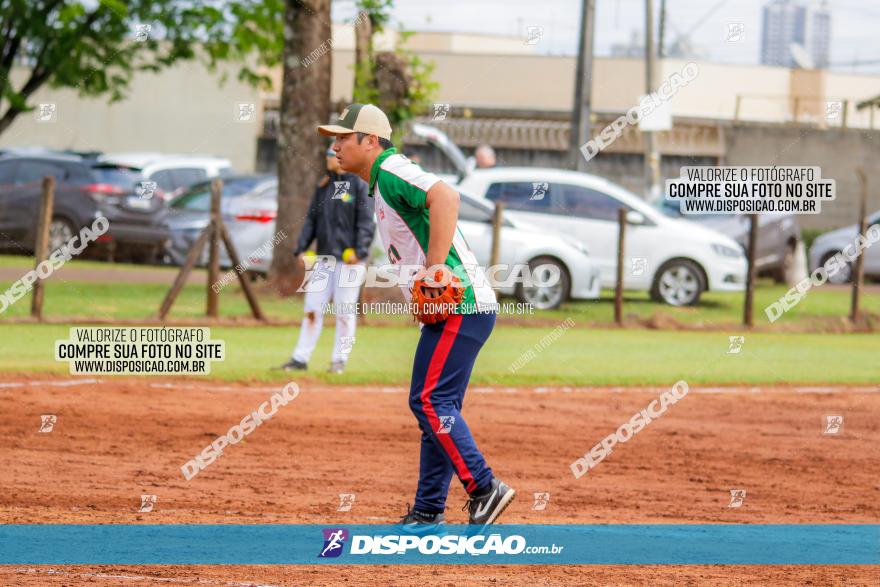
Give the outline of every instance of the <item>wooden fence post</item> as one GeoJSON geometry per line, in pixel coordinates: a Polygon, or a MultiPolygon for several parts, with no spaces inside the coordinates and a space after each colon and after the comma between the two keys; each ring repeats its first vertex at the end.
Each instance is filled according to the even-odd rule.
{"type": "Polygon", "coordinates": [[[757,270],[755,261],[756,257],[757,234],[758,228],[758,217],[755,213],[749,216],[750,223],[747,256],[747,276],[743,320],[743,324],[748,327],[753,327],[753,313],[754,291],[755,283],[757,275],[757,270]]]}
{"type": "MultiPolygon", "coordinates": [[[[851,312],[850,318],[853,323],[857,322],[860,315],[860,296],[864,281],[864,251],[856,259],[852,274],[852,289],[851,312]]],[[[867,228],[867,206],[868,186],[866,173],[862,167],[858,167],[856,171],[861,185],[859,218],[858,227],[858,235],[865,235],[867,228]]]]}
{"type": "Polygon", "coordinates": [[[499,201],[495,203],[495,207],[493,215],[492,240],[490,260],[490,265],[495,265],[499,262],[501,241],[501,229],[503,225],[503,215],[504,203],[499,201]]]}
{"type": "Polygon", "coordinates": [[[198,261],[205,246],[209,244],[209,255],[207,289],[207,316],[211,318],[219,318],[219,288],[215,289],[220,280],[219,254],[221,240],[227,250],[232,266],[232,270],[236,273],[249,305],[253,316],[259,320],[267,320],[260,308],[251,285],[244,274],[244,268],[229,233],[222,221],[222,195],[223,181],[216,178],[211,185],[211,198],[210,221],[191,248],[181,269],[160,307],[158,315],[159,319],[165,319],[178,295],[182,290],[190,273],[198,261]]]}
{"type": "MultiPolygon", "coordinates": [[[[51,176],[45,176],[42,182],[42,197],[35,244],[35,272],[40,264],[48,258],[49,234],[54,204],[55,178],[51,176]]],[[[32,316],[42,320],[43,314],[44,289],[42,280],[38,277],[33,285],[31,312],[32,316]]]]}
{"type": "Polygon", "coordinates": [[[625,234],[627,218],[627,210],[622,207],[618,209],[618,232],[617,255],[617,265],[615,295],[614,308],[614,318],[616,324],[622,325],[623,321],[623,297],[624,275],[625,241],[625,234]]]}
{"type": "Polygon", "coordinates": [[[221,205],[222,183],[221,179],[214,179],[211,184],[210,219],[211,231],[209,243],[209,255],[207,289],[207,307],[206,312],[208,317],[217,318],[219,314],[219,293],[213,286],[218,283],[220,271],[220,248],[222,217],[221,205]]]}

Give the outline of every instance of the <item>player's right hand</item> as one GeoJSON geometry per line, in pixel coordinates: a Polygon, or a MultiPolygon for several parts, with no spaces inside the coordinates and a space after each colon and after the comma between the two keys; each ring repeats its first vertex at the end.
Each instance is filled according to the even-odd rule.
{"type": "Polygon", "coordinates": [[[315,262],[316,256],[313,251],[307,251],[300,254],[299,259],[305,269],[307,270],[311,269],[315,262]]]}

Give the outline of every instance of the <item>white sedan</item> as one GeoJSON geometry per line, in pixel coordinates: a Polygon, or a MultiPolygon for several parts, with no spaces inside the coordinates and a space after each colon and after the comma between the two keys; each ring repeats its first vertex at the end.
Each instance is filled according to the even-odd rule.
{"type": "Polygon", "coordinates": [[[696,304],[704,291],[739,291],[744,289],[747,265],[742,247],[728,236],[686,220],[669,218],[623,188],[596,176],[572,171],[546,168],[510,168],[473,169],[457,184],[461,191],[488,201],[504,202],[505,217],[517,221],[524,220],[550,233],[576,239],[587,246],[594,262],[599,266],[602,287],[614,287],[616,278],[618,227],[618,209],[623,208],[627,211],[628,226],[626,231],[624,281],[625,289],[648,290],[654,299],[678,306],[696,304]]]}
{"type": "MultiPolygon", "coordinates": [[[[471,197],[461,193],[458,226],[480,265],[487,270],[487,277],[499,294],[515,296],[520,302],[532,304],[535,309],[554,309],[568,299],[598,299],[600,295],[599,269],[592,261],[587,247],[576,239],[550,233],[521,219],[506,217],[501,230],[499,253],[499,263],[515,270],[528,266],[531,277],[531,287],[527,276],[517,271],[511,277],[510,270],[502,269],[494,273],[488,269],[491,262],[493,203],[471,197]]],[[[387,257],[380,245],[381,241],[377,235],[372,248],[374,264],[387,263],[387,257]]]]}

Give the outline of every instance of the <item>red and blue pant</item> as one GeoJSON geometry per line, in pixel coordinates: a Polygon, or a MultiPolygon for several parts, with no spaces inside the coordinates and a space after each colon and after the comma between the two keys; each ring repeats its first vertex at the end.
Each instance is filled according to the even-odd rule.
{"type": "Polygon", "coordinates": [[[420,461],[420,475],[414,508],[425,513],[443,513],[452,475],[457,475],[468,493],[482,492],[490,486],[493,475],[477,446],[461,413],[464,396],[477,355],[491,333],[496,319],[496,313],[479,313],[466,315],[454,315],[441,323],[424,325],[415,354],[409,403],[422,431],[420,461]]]}

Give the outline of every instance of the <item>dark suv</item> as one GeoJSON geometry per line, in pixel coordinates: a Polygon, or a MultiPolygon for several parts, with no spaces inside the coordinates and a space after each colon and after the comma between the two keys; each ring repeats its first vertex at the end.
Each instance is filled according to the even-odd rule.
{"type": "Polygon", "coordinates": [[[143,178],[127,169],[112,165],[96,163],[91,157],[53,153],[36,155],[8,154],[0,157],[0,246],[20,252],[31,252],[34,248],[37,220],[40,208],[42,178],[48,175],[54,176],[56,180],[53,214],[50,230],[50,251],[58,248],[103,214],[109,221],[109,231],[98,239],[97,245],[114,256],[150,263],[160,258],[171,239],[165,223],[166,209],[161,197],[152,197],[150,184],[141,184],[143,178]]]}

